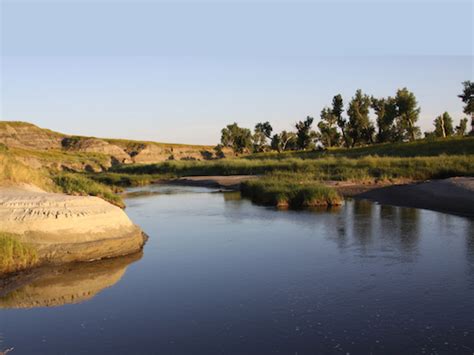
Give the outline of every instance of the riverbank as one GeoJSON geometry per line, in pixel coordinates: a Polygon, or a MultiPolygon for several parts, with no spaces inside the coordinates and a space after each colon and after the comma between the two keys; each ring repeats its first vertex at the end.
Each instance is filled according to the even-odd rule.
{"type": "MultiPolygon", "coordinates": [[[[474,177],[455,177],[453,178],[416,182],[407,179],[394,182],[385,181],[373,182],[329,181],[321,182],[324,186],[332,188],[345,198],[367,199],[382,204],[425,209],[470,217],[474,217],[474,177]]],[[[243,175],[235,176],[209,176],[185,177],[165,182],[181,185],[239,190],[242,183],[259,178],[255,176],[243,175]]]]}
{"type": "Polygon", "coordinates": [[[234,175],[232,176],[191,176],[165,181],[166,183],[178,185],[191,186],[225,189],[239,191],[242,183],[250,180],[258,178],[258,176],[252,175],[234,175]]]}
{"type": "Polygon", "coordinates": [[[366,199],[383,204],[426,209],[442,212],[470,217],[474,217],[474,177],[455,177],[450,179],[433,180],[416,183],[387,186],[374,189],[353,196],[359,199],[366,199]]]}

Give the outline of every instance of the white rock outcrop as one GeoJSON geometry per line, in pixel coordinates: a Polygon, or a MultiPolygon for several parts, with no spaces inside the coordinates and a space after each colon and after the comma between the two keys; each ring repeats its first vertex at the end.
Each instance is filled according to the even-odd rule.
{"type": "Polygon", "coordinates": [[[38,251],[41,260],[51,262],[85,261],[130,254],[141,249],[145,241],[145,237],[139,227],[133,224],[123,210],[97,197],[72,196],[46,192],[30,187],[0,187],[0,232],[12,233],[18,235],[21,241],[33,245],[38,251]]]}

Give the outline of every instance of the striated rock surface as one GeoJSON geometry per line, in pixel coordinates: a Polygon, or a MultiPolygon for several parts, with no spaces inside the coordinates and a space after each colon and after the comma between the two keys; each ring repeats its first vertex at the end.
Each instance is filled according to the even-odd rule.
{"type": "Polygon", "coordinates": [[[31,124],[23,122],[0,122],[0,143],[10,147],[21,148],[29,148],[45,150],[54,149],[61,149],[62,136],[58,133],[43,129],[31,124]]]}
{"type": "Polygon", "coordinates": [[[123,210],[97,197],[70,196],[61,194],[49,193],[27,187],[0,187],[0,231],[18,235],[21,241],[33,245],[38,251],[39,258],[42,262],[57,263],[76,261],[87,261],[129,254],[141,250],[145,242],[145,238],[141,230],[131,222],[123,210]]]}
{"type": "MultiPolygon", "coordinates": [[[[0,126],[0,143],[10,148],[26,150],[22,152],[26,159],[34,159],[34,163],[49,167],[78,171],[100,171],[107,170],[112,164],[125,164],[138,163],[142,164],[157,163],[169,160],[203,160],[216,158],[213,147],[209,146],[161,143],[114,139],[104,139],[92,137],[73,136],[60,133],[41,128],[27,122],[19,122],[1,121],[0,126]],[[73,159],[76,154],[77,159],[73,159]]],[[[230,150],[224,149],[225,155],[232,154],[230,150]]]]}
{"type": "Polygon", "coordinates": [[[69,150],[80,152],[91,153],[97,153],[107,155],[111,157],[116,163],[126,163],[124,164],[132,163],[132,159],[124,150],[117,146],[109,143],[103,140],[95,138],[64,138],[62,142],[63,146],[64,147],[69,150]]]}
{"type": "Polygon", "coordinates": [[[212,150],[208,148],[206,148],[179,146],[146,144],[130,153],[134,162],[141,164],[150,164],[157,163],[169,160],[204,160],[213,158],[214,154],[212,150]]]}

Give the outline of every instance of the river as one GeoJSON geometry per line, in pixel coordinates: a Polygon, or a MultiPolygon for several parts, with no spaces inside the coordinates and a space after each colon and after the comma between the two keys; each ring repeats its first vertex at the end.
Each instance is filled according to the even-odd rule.
{"type": "Polygon", "coordinates": [[[331,210],[305,211],[283,211],[254,205],[234,192],[222,193],[206,188],[158,185],[140,189],[131,189],[127,199],[127,214],[151,236],[142,254],[89,264],[47,269],[19,287],[6,291],[0,299],[0,349],[15,348],[10,354],[213,354],[412,354],[416,353],[457,354],[474,354],[474,220],[430,211],[379,205],[365,201],[347,201],[343,207],[331,210]]]}

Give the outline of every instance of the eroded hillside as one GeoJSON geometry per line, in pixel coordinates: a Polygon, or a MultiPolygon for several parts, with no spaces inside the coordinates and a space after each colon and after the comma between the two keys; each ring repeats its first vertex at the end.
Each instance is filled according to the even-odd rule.
{"type": "Polygon", "coordinates": [[[172,144],[114,139],[104,139],[92,137],[72,136],[41,128],[27,122],[14,122],[2,121],[0,125],[0,143],[5,146],[24,162],[33,167],[45,166],[65,170],[79,171],[83,170],[94,171],[103,171],[114,165],[140,163],[144,164],[157,163],[169,160],[207,160],[216,157],[212,146],[172,144]]]}

